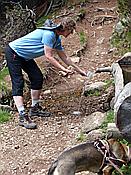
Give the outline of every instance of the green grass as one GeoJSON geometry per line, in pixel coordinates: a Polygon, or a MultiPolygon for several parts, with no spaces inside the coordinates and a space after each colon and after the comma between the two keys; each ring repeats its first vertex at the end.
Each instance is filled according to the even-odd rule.
{"type": "MultiPolygon", "coordinates": [[[[104,121],[100,127],[100,128],[104,130],[105,129],[107,128],[108,123],[116,122],[114,120],[114,114],[113,110],[111,110],[107,112],[107,117],[105,121],[104,121]]],[[[121,173],[122,171],[124,175],[131,175],[131,164],[130,164],[127,166],[123,165],[121,168],[121,173]]],[[[124,140],[120,140],[120,142],[129,146],[131,146],[130,143],[129,145],[127,141],[123,139],[124,140]]],[[[114,175],[119,175],[119,174],[116,170],[111,174],[114,175]]]]}
{"type": "Polygon", "coordinates": [[[106,89],[112,85],[116,84],[114,83],[114,79],[108,79],[103,82],[106,83],[105,88],[106,89]]]}
{"type": "Polygon", "coordinates": [[[98,90],[90,90],[89,92],[85,92],[84,95],[87,96],[97,96],[97,97],[101,95],[100,91],[98,90]]]}
{"type": "Polygon", "coordinates": [[[7,89],[5,84],[6,84],[4,79],[8,74],[9,76],[9,73],[8,68],[4,68],[0,73],[0,89],[5,88],[3,89],[7,89]]]}
{"type": "Polygon", "coordinates": [[[9,120],[11,116],[9,112],[5,110],[1,110],[0,108],[0,123],[4,123],[8,121],[9,121],[9,120]]]}
{"type": "MultiPolygon", "coordinates": [[[[126,175],[131,175],[131,164],[130,162],[127,166],[123,165],[120,169],[123,174],[126,175]]],[[[131,143],[130,145],[125,139],[121,139],[123,140],[119,140],[120,143],[128,145],[130,147],[131,147],[131,143]]],[[[119,175],[119,173],[115,170],[113,173],[113,175],[119,175]]]]}
{"type": "MultiPolygon", "coordinates": [[[[131,165],[127,166],[124,166],[124,164],[121,168],[121,172],[125,175],[131,175],[131,165]]],[[[113,175],[121,175],[115,170],[113,173],[113,175]]]]}
{"type": "Polygon", "coordinates": [[[0,73],[0,81],[5,79],[3,78],[7,75],[9,75],[8,68],[4,68],[0,73]]]}
{"type": "Polygon", "coordinates": [[[80,0],[80,3],[84,3],[89,2],[89,0],[80,0]]]}
{"type": "Polygon", "coordinates": [[[86,137],[82,131],[79,131],[81,132],[77,135],[76,140],[82,142],[86,140],[86,137]]]}
{"type": "Polygon", "coordinates": [[[87,41],[87,39],[85,33],[83,31],[79,33],[80,43],[82,45],[86,43],[87,41]]]}
{"type": "Polygon", "coordinates": [[[114,119],[114,111],[113,110],[109,110],[107,113],[106,118],[106,120],[101,124],[100,129],[106,129],[108,124],[108,123],[112,123],[115,122],[114,119]]]}
{"type": "Polygon", "coordinates": [[[49,16],[42,16],[42,17],[38,19],[40,20],[38,20],[36,25],[37,25],[38,28],[42,26],[43,26],[43,25],[47,19],[51,19],[50,18],[49,16]]]}

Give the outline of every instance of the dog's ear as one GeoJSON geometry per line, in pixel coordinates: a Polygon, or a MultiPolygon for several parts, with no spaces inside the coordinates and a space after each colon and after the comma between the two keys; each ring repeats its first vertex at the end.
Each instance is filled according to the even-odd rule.
{"type": "Polygon", "coordinates": [[[130,161],[129,160],[129,147],[125,144],[120,143],[120,142],[115,139],[109,139],[108,141],[110,144],[110,148],[113,153],[116,157],[125,161],[126,162],[130,161]]]}
{"type": "Polygon", "coordinates": [[[120,144],[122,145],[126,155],[128,159],[128,162],[131,161],[131,148],[125,144],[120,144]]]}

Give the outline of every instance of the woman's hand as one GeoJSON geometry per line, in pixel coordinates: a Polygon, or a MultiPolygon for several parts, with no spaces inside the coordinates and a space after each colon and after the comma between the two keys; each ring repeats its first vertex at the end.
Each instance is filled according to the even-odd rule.
{"type": "Polygon", "coordinates": [[[64,71],[59,71],[60,74],[65,77],[66,76],[71,75],[75,72],[74,71],[72,66],[68,66],[70,67],[64,69],[64,71]]]}

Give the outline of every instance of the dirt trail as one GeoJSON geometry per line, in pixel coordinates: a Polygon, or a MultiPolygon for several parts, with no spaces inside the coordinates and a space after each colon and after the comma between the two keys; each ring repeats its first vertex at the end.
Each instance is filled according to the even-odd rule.
{"type": "MultiPolygon", "coordinates": [[[[17,121],[17,113],[11,121],[5,124],[0,125],[0,175],[25,175],[29,174],[34,175],[42,175],[47,174],[47,171],[51,163],[58,155],[62,150],[78,143],[76,138],[81,129],[81,126],[85,117],[90,113],[97,110],[100,110],[100,105],[96,102],[99,99],[91,97],[82,99],[82,105],[80,103],[80,96],[84,82],[87,80],[76,73],[68,77],[62,77],[57,74],[54,70],[49,72],[51,73],[47,80],[43,90],[42,99],[42,104],[46,106],[53,114],[51,118],[39,119],[34,119],[38,125],[38,130],[27,130],[18,126],[17,121]],[[72,115],[72,112],[79,109],[83,104],[82,115],[78,116],[72,115]],[[52,93],[44,95],[45,90],[51,90],[52,93]]],[[[113,27],[116,21],[116,18],[108,18],[106,15],[117,16],[116,11],[115,13],[116,1],[114,0],[98,0],[87,4],[86,6],[80,7],[85,9],[86,15],[84,19],[81,23],[79,21],[77,30],[86,32],[87,39],[87,47],[83,55],[81,55],[79,64],[82,68],[87,70],[94,71],[97,67],[110,66],[113,62],[117,58],[113,57],[113,53],[109,51],[110,49],[109,39],[112,33],[113,27]],[[102,19],[104,21],[101,23],[102,19]]],[[[80,48],[80,39],[77,33],[75,33],[67,39],[63,39],[63,44],[69,56],[70,55],[80,48]]],[[[91,83],[97,81],[109,79],[112,77],[106,73],[102,73],[95,76],[92,80],[88,80],[90,84],[91,83]]],[[[80,9],[79,5],[75,7],[75,13],[78,13],[80,9]]],[[[92,174],[84,172],[82,175],[88,174],[92,174]]]]}

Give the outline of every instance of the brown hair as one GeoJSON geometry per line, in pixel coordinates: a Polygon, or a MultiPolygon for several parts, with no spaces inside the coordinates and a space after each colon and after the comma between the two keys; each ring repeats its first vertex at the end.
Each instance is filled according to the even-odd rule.
{"type": "Polygon", "coordinates": [[[76,28],[76,23],[72,18],[68,17],[67,17],[63,19],[60,24],[61,24],[61,29],[64,30],[69,29],[67,30],[72,30],[76,28]]]}

